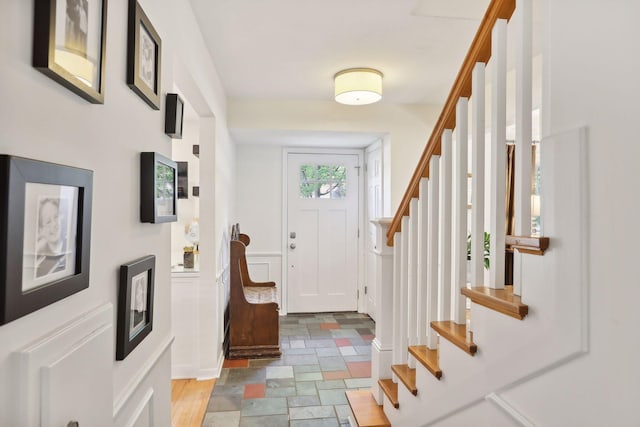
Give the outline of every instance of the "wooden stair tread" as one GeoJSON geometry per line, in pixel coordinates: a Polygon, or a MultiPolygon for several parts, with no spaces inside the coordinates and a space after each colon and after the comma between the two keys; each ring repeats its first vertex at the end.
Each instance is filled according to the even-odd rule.
{"type": "Polygon", "coordinates": [[[377,404],[370,390],[347,390],[345,393],[350,406],[359,427],[390,427],[391,425],[383,410],[382,406],[377,404]]]}
{"type": "Polygon", "coordinates": [[[461,289],[461,293],[475,303],[486,307],[512,317],[522,320],[528,313],[528,306],[521,303],[521,297],[513,294],[513,286],[508,285],[503,289],[495,289],[484,287],[465,288],[461,289]]]}
{"type": "Polygon", "coordinates": [[[517,250],[522,253],[537,255],[544,255],[544,252],[549,248],[549,238],[545,237],[520,236],[506,235],[505,244],[510,247],[517,250]]]}
{"type": "Polygon", "coordinates": [[[452,321],[437,321],[431,322],[431,327],[443,337],[469,354],[473,356],[477,350],[477,345],[471,340],[467,340],[467,336],[466,325],[457,324],[452,321]]]}
{"type": "Polygon", "coordinates": [[[413,395],[417,395],[416,378],[416,369],[409,368],[409,366],[405,364],[401,365],[392,365],[391,368],[392,370],[398,377],[407,388],[413,395]]]}
{"type": "Polygon", "coordinates": [[[409,346],[409,353],[415,357],[426,369],[438,379],[440,379],[442,375],[441,369],[439,368],[438,351],[437,349],[434,350],[430,349],[425,345],[421,345],[419,346],[409,346]]]}
{"type": "Polygon", "coordinates": [[[398,387],[397,383],[394,383],[392,379],[379,379],[378,383],[380,387],[383,392],[387,397],[395,409],[399,408],[398,393],[398,387]]]}

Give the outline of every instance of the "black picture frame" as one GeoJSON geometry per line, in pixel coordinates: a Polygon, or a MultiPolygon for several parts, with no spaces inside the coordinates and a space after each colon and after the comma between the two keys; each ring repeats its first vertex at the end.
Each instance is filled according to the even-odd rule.
{"type": "Polygon", "coordinates": [[[161,39],[142,8],[136,0],[129,0],[127,52],[127,85],[155,110],[160,110],[161,92],[161,39]]]}
{"type": "Polygon", "coordinates": [[[89,170],[7,155],[0,155],[0,211],[0,324],[5,324],[31,313],[89,287],[93,172],[89,170]]]}
{"type": "Polygon", "coordinates": [[[33,67],[91,103],[104,104],[105,63],[107,16],[107,0],[98,0],[100,7],[88,8],[88,1],[76,0],[34,0],[34,20],[32,62],[33,67]],[[100,28],[91,28],[94,22],[100,23],[100,28]],[[65,17],[64,22],[57,22],[60,15],[65,17]],[[81,21],[87,25],[80,25],[81,21]]]}
{"type": "Polygon", "coordinates": [[[149,255],[120,266],[118,301],[118,311],[116,347],[116,360],[123,360],[152,332],[153,324],[154,288],[155,274],[155,255],[149,255]]]}
{"type": "Polygon", "coordinates": [[[156,223],[173,222],[177,221],[177,164],[170,159],[156,152],[142,152],[140,157],[141,161],[141,168],[140,191],[141,195],[140,216],[141,222],[150,223],[156,223]]]}
{"type": "Polygon", "coordinates": [[[184,107],[184,102],[178,94],[170,93],[166,94],[165,113],[165,134],[174,139],[182,139],[184,107]]]}
{"type": "Polygon", "coordinates": [[[177,194],[178,199],[188,199],[189,195],[188,194],[188,162],[184,161],[177,161],[177,169],[178,173],[177,194]]]}

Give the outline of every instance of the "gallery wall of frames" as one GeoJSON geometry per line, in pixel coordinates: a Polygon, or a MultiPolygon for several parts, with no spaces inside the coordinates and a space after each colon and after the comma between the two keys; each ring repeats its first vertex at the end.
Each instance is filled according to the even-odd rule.
{"type": "MultiPolygon", "coordinates": [[[[172,146],[183,144],[183,110],[204,118],[198,134],[206,144],[202,152],[211,166],[214,158],[233,169],[233,145],[224,119],[226,96],[188,0],[24,0],[3,3],[0,30],[0,80],[5,101],[0,105],[0,343],[0,425],[66,425],[73,420],[82,425],[166,425],[170,415],[170,383],[173,343],[171,307],[171,228],[180,212],[179,194],[187,190],[192,201],[193,183],[181,187],[172,146]]],[[[220,191],[216,202],[213,187],[234,174],[231,168],[222,173],[209,166],[206,187],[199,193],[210,214],[201,224],[208,237],[203,252],[212,259],[201,274],[215,284],[221,232],[230,215],[230,198],[220,191]]],[[[194,311],[204,312],[198,329],[212,339],[197,355],[202,373],[213,376],[217,372],[222,339],[218,340],[216,293],[195,302],[194,311]]]]}
{"type": "MultiPolygon", "coordinates": [[[[6,219],[0,231],[0,258],[2,275],[0,291],[0,324],[5,324],[89,287],[91,248],[91,229],[93,182],[93,171],[71,166],[47,162],[45,158],[31,159],[0,154],[0,173],[11,178],[2,182],[0,192],[4,201],[1,216],[6,219]]],[[[80,0],[46,0],[34,2],[33,49],[32,66],[91,104],[106,103],[107,0],[92,2],[80,0]]],[[[161,109],[162,39],[137,0],[130,0],[128,4],[126,52],[126,85],[152,109],[161,109]]],[[[153,318],[153,286],[155,257],[151,255],[121,266],[118,303],[118,360],[124,359],[151,330],[153,318]]],[[[141,152],[139,156],[140,178],[140,222],[155,224],[177,221],[178,176],[176,163],[158,152],[141,152]]],[[[172,138],[181,139],[184,102],[178,94],[166,94],[165,133],[172,138]]]]}

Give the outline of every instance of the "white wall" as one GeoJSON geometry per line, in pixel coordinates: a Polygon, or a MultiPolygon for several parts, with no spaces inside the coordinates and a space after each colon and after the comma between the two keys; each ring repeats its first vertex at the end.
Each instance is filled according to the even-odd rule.
{"type": "Polygon", "coordinates": [[[248,234],[252,241],[247,249],[247,261],[252,279],[256,281],[275,281],[278,285],[282,284],[281,262],[282,226],[282,147],[274,145],[237,145],[236,193],[237,221],[240,225],[241,232],[248,234]]]}
{"type": "Polygon", "coordinates": [[[390,158],[384,159],[390,167],[390,212],[395,213],[440,112],[440,107],[424,105],[397,105],[381,103],[357,107],[340,105],[334,102],[270,101],[229,100],[229,128],[270,130],[277,129],[321,131],[373,132],[388,133],[390,158]]]}
{"type": "MultiPolygon", "coordinates": [[[[0,327],[0,378],[7,378],[13,366],[10,357],[12,353],[93,307],[110,302],[114,307],[113,330],[115,335],[119,265],[144,255],[153,254],[157,256],[153,332],[123,361],[115,362],[115,348],[110,349],[113,363],[105,368],[112,370],[114,415],[118,426],[129,420],[149,386],[154,389],[153,417],[157,426],[169,425],[169,391],[170,359],[167,350],[171,338],[170,287],[170,224],[142,224],[139,220],[139,152],[156,151],[171,157],[171,140],[164,133],[164,109],[155,112],[125,84],[127,1],[109,1],[107,37],[105,105],[92,105],[31,67],[31,50],[33,2],[3,1],[2,24],[0,28],[0,73],[5,101],[0,108],[0,152],[94,170],[94,180],[90,288],[13,322],[0,327]]],[[[201,98],[194,108],[210,118],[207,142],[201,143],[216,166],[203,173],[201,209],[210,222],[201,224],[209,242],[202,245],[203,257],[208,264],[202,274],[211,279],[201,304],[215,307],[219,302],[216,275],[225,266],[216,264],[223,236],[233,209],[232,182],[234,158],[233,147],[226,128],[225,95],[208,52],[205,48],[188,1],[158,1],[140,0],[142,5],[162,39],[162,97],[176,83],[182,88],[189,83],[195,86],[201,98]]],[[[215,369],[220,353],[217,310],[209,310],[202,323],[210,329],[200,330],[210,344],[203,352],[205,364],[215,369]]],[[[16,383],[3,380],[0,384],[0,425],[17,425],[8,418],[9,408],[16,404],[16,383]]],[[[109,425],[113,420],[96,420],[96,425],[109,425]]]]}

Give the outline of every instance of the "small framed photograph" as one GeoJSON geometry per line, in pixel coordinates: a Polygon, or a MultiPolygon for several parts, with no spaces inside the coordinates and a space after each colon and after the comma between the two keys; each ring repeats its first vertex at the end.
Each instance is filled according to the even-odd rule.
{"type": "Polygon", "coordinates": [[[136,0],[129,0],[128,31],[127,60],[127,85],[155,110],[160,110],[161,76],[161,39],[148,18],[136,0]]]}
{"type": "Polygon", "coordinates": [[[120,277],[118,297],[118,310],[116,356],[116,360],[122,360],[152,331],[153,319],[154,285],[155,255],[150,255],[131,262],[120,267],[120,277]]]}
{"type": "Polygon", "coordinates": [[[184,161],[177,161],[178,180],[177,185],[178,193],[177,195],[178,199],[188,199],[188,162],[184,161]]]}
{"type": "Polygon", "coordinates": [[[170,93],[166,95],[166,103],[165,110],[166,108],[165,121],[165,133],[173,139],[182,139],[183,120],[184,108],[184,102],[179,95],[170,93]]]}
{"type": "Polygon", "coordinates": [[[107,15],[107,0],[36,0],[34,4],[34,24],[32,65],[38,70],[90,102],[97,104],[104,104],[104,85],[107,15]]]}
{"type": "Polygon", "coordinates": [[[0,185],[0,219],[0,274],[0,324],[5,324],[89,287],[91,211],[93,171],[0,154],[0,175],[6,177],[0,185]]]}
{"type": "Polygon", "coordinates": [[[158,153],[152,152],[143,152],[141,155],[141,205],[140,210],[141,222],[154,223],[173,222],[177,221],[177,163],[158,153]]]}

